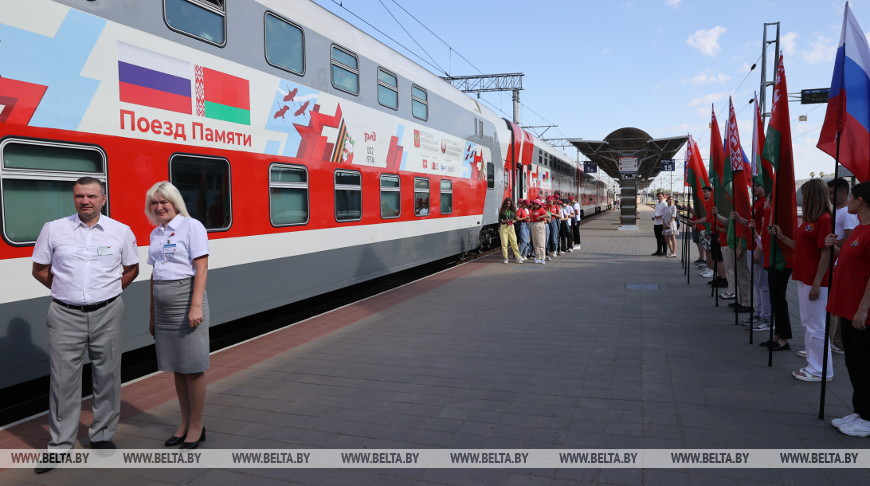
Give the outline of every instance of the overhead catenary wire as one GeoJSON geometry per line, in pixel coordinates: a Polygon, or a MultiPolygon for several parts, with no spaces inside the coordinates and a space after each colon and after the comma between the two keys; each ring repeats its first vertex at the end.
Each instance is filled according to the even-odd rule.
{"type": "MultiPolygon", "coordinates": [[[[379,0],[379,2],[384,8],[387,12],[396,22],[399,26],[408,36],[426,55],[430,59],[433,64],[437,66],[440,71],[448,75],[447,70],[443,69],[418,41],[414,37],[404,26],[396,17],[383,1],[384,0],[379,0]]],[[[398,4],[393,0],[396,5],[398,4]]]]}

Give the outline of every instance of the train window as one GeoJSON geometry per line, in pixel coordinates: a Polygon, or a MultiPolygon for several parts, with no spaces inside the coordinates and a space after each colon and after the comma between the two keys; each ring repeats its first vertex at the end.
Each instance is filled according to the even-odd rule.
{"type": "Polygon", "coordinates": [[[164,0],[164,20],[171,29],[197,38],[218,46],[224,46],[226,41],[226,17],[225,0],[164,0]]]}
{"type": "Polygon", "coordinates": [[[274,66],[300,75],[304,75],[304,42],[302,29],[268,11],[265,17],[265,54],[267,62],[274,66]]]}
{"type": "Polygon", "coordinates": [[[430,200],[429,179],[425,178],[415,178],[414,183],[415,216],[425,216],[429,214],[430,200]]]}
{"type": "Polygon", "coordinates": [[[448,180],[440,180],[440,210],[441,214],[448,214],[452,213],[453,206],[452,189],[452,181],[448,180]]]}
{"type": "Polygon", "coordinates": [[[495,167],[493,163],[487,163],[486,166],[487,174],[486,172],[487,182],[487,188],[494,188],[495,184],[494,179],[495,167]]]}
{"type": "Polygon", "coordinates": [[[414,117],[425,121],[428,120],[428,95],[426,90],[416,85],[412,85],[412,113],[414,117]]]}
{"type": "Polygon", "coordinates": [[[398,88],[397,77],[393,74],[379,67],[378,70],[378,88],[377,86],[378,102],[382,105],[394,110],[398,109],[398,88]]]}
{"type": "Polygon", "coordinates": [[[307,223],[309,219],[309,198],[308,175],[305,167],[280,164],[273,164],[270,168],[270,220],[273,226],[283,226],[303,224],[307,223]]]}
{"type": "Polygon", "coordinates": [[[335,217],[338,222],[357,221],[361,219],[361,175],[358,171],[337,170],[334,177],[335,187],[335,217]]]}
{"type": "Polygon", "coordinates": [[[396,218],[400,216],[400,181],[398,175],[387,174],[383,174],[380,178],[381,217],[385,219],[396,218]]]}
{"type": "Polygon", "coordinates": [[[332,85],[337,89],[355,95],[359,94],[359,79],[358,60],[356,56],[349,51],[334,45],[331,50],[331,69],[332,85]]]}
{"type": "MultiPolygon", "coordinates": [[[[44,223],[70,215],[74,209],[71,190],[76,179],[85,176],[92,176],[106,183],[105,155],[99,148],[66,144],[19,140],[6,140],[0,146],[2,165],[0,172],[0,186],[2,186],[3,232],[8,242],[19,245],[27,245],[35,242],[44,223]],[[17,208],[13,212],[8,208],[17,208]]],[[[102,213],[108,214],[105,205],[102,213]]]]}
{"type": "Polygon", "coordinates": [[[170,180],[178,189],[182,196],[190,216],[201,221],[208,231],[220,231],[228,229],[231,224],[230,166],[228,160],[223,158],[191,155],[174,155],[170,160],[170,180]]]}

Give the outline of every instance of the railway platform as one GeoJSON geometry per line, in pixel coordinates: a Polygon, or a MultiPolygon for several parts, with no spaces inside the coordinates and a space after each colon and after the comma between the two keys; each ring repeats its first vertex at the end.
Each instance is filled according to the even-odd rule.
{"type": "MultiPolygon", "coordinates": [[[[850,413],[851,390],[842,356],[834,355],[835,379],[828,384],[826,420],[818,420],[819,384],[795,381],[790,372],[803,366],[803,359],[790,352],[775,353],[772,368],[767,365],[767,351],[748,343],[748,335],[724,303],[716,309],[705,281],[694,273],[688,285],[678,259],[650,257],[654,242],[648,208],[641,207],[638,231],[618,231],[618,213],[608,212],[586,221],[581,230],[582,250],[560,256],[545,265],[502,263],[501,255],[491,255],[213,354],[206,409],[207,449],[441,449],[866,449],[870,439],[849,438],[830,426],[830,419],[850,413]]],[[[869,469],[591,468],[523,468],[189,469],[59,469],[37,477],[31,468],[0,471],[0,484],[182,484],[216,486],[226,484],[386,485],[413,484],[554,485],[721,484],[869,484],[869,469]]],[[[121,449],[157,449],[174,430],[178,415],[171,375],[162,372],[123,386],[121,423],[115,441],[121,449]]],[[[48,442],[47,417],[43,415],[0,431],[0,448],[42,448],[48,442]]],[[[795,350],[803,347],[795,295],[791,295],[795,350]]],[[[81,425],[79,448],[87,449],[86,425],[81,425]]],[[[90,416],[83,412],[82,424],[90,424],[90,416]]]]}

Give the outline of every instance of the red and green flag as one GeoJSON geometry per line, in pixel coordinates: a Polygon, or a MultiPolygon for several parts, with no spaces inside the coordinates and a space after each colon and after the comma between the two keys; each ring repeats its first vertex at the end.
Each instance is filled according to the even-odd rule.
{"type": "MultiPolygon", "coordinates": [[[[714,205],[716,206],[718,214],[726,218],[730,217],[732,211],[731,194],[731,170],[730,165],[726,166],[724,152],[723,144],[717,119],[714,111],[712,111],[711,126],[710,159],[710,173],[713,190],[714,205]]],[[[726,233],[719,232],[719,243],[723,246],[727,244],[726,233]]],[[[717,231],[714,226],[714,231],[717,231]]]]}
{"type": "Polygon", "coordinates": [[[752,150],[751,170],[753,182],[763,187],[765,195],[770,196],[775,178],[773,168],[769,161],[762,160],[762,151],[765,143],[764,124],[761,115],[761,109],[756,95],[754,99],[755,113],[753,127],[752,150]]]}
{"type": "MultiPolygon", "coordinates": [[[[731,169],[732,206],[734,211],[743,218],[750,218],[751,206],[748,188],[748,178],[745,174],[749,168],[749,161],[741,145],[736,116],[731,98],[729,96],[729,116],[725,131],[727,146],[725,150],[726,160],[724,166],[731,169]]],[[[747,247],[751,237],[748,227],[738,224],[732,219],[728,228],[728,245],[732,248],[739,246],[747,247]]]]}
{"type": "Polygon", "coordinates": [[[250,93],[248,80],[227,74],[222,72],[197,65],[195,69],[196,111],[199,116],[242,124],[250,125],[250,93]]]}
{"type": "MultiPolygon", "coordinates": [[[[688,140],[685,159],[685,178],[684,185],[692,188],[692,205],[694,209],[694,216],[696,220],[707,217],[702,191],[703,187],[711,185],[699,150],[697,144],[690,134],[688,140]]],[[[709,229],[709,224],[704,225],[709,229]]]]}
{"type": "MultiPolygon", "coordinates": [[[[780,54],[775,75],[771,116],[767,129],[762,156],[762,163],[770,163],[775,172],[775,180],[772,187],[771,204],[771,222],[780,227],[784,236],[794,240],[796,225],[797,213],[794,172],[794,165],[787,87],[782,54],[780,54]]],[[[780,270],[792,267],[792,253],[790,248],[778,242],[777,238],[771,237],[770,260],[768,264],[773,268],[780,270]]]]}

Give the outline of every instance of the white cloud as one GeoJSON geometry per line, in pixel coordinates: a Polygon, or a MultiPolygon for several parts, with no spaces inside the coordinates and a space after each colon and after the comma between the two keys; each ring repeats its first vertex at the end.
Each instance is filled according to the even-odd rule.
{"type": "Polygon", "coordinates": [[[698,50],[703,54],[711,57],[715,57],[720,49],[718,39],[727,29],[721,26],[717,26],[707,30],[702,29],[697,31],[687,38],[686,42],[692,47],[698,50]]]}
{"type": "Polygon", "coordinates": [[[675,8],[679,6],[682,0],[666,0],[665,4],[672,7],[676,7],[675,8]]]}
{"type": "Polygon", "coordinates": [[[796,51],[796,41],[798,34],[794,32],[790,32],[780,37],[780,43],[783,53],[787,56],[791,57],[796,51]]]}
{"type": "Polygon", "coordinates": [[[601,53],[605,55],[611,55],[612,52],[610,48],[609,47],[605,47],[601,49],[601,53]]]}
{"type": "Polygon", "coordinates": [[[810,50],[801,51],[801,55],[805,61],[811,64],[828,61],[832,63],[835,58],[838,41],[829,38],[816,32],[816,40],[810,44],[811,48],[810,50]]]}
{"type": "Polygon", "coordinates": [[[714,73],[709,69],[708,69],[701,73],[700,73],[689,79],[683,80],[684,83],[698,84],[721,83],[726,83],[732,78],[724,73],[714,73]]]}
{"type": "Polygon", "coordinates": [[[695,98],[690,101],[688,106],[692,107],[704,105],[709,105],[723,99],[727,98],[729,93],[725,92],[718,92],[705,95],[701,97],[695,98]]]}

